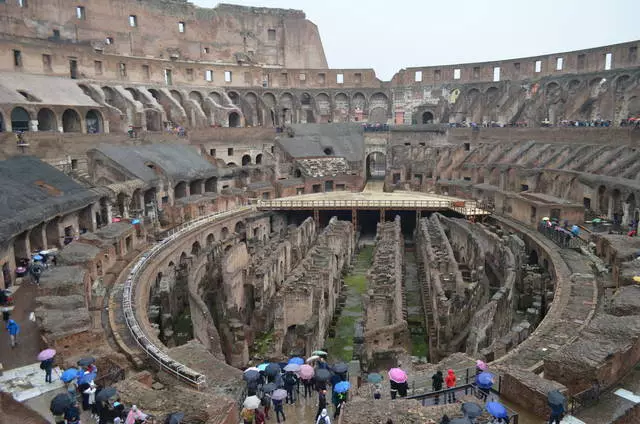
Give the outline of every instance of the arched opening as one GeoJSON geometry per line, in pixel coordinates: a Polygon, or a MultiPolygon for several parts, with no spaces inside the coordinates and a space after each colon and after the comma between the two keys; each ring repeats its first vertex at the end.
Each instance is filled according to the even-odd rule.
{"type": "Polygon", "coordinates": [[[611,217],[616,223],[620,223],[623,212],[621,200],[621,193],[619,189],[614,189],[611,196],[612,208],[612,212],[613,216],[611,217]]]}
{"type": "Polygon", "coordinates": [[[184,106],[183,103],[183,99],[181,93],[176,90],[171,90],[170,93],[173,98],[182,106],[184,106]]]}
{"type": "Polygon", "coordinates": [[[156,132],[162,131],[162,114],[158,111],[154,109],[149,108],[145,110],[145,116],[147,131],[158,131],[156,132]]]}
{"type": "Polygon", "coordinates": [[[25,131],[29,131],[29,124],[30,118],[29,114],[25,109],[20,107],[17,107],[12,110],[11,115],[11,123],[13,132],[25,131]]]}
{"type": "Polygon", "coordinates": [[[258,154],[256,157],[255,161],[256,165],[260,165],[262,164],[262,160],[263,156],[262,154],[258,154]]]}
{"type": "Polygon", "coordinates": [[[240,105],[240,97],[238,93],[234,91],[229,91],[231,92],[228,92],[229,99],[230,99],[232,104],[238,106],[236,105],[240,105]]]}
{"type": "Polygon", "coordinates": [[[598,189],[598,213],[601,215],[605,215],[605,217],[608,213],[608,202],[609,204],[608,197],[606,191],[606,187],[601,185],[598,189]]]}
{"type": "Polygon", "coordinates": [[[246,239],[246,227],[244,222],[240,221],[235,224],[235,226],[234,231],[241,241],[245,241],[246,239]]]}
{"type": "Polygon", "coordinates": [[[53,111],[47,108],[43,108],[38,111],[37,120],[38,118],[38,131],[57,131],[57,121],[55,115],[53,111]]]}
{"type": "Polygon", "coordinates": [[[294,177],[297,178],[301,178],[302,174],[300,169],[295,169],[294,172],[294,177]]]}
{"type": "Polygon", "coordinates": [[[428,111],[427,111],[422,114],[422,124],[432,124],[434,121],[434,116],[432,112],[428,111]]]}
{"type": "Polygon", "coordinates": [[[267,108],[269,113],[268,120],[272,126],[277,126],[277,119],[275,111],[276,107],[276,100],[275,96],[271,93],[267,93],[263,95],[263,101],[267,108]]]}
{"type": "Polygon", "coordinates": [[[68,109],[64,111],[62,118],[63,124],[63,132],[67,133],[72,132],[81,132],[81,120],[79,115],[74,109],[68,109]]]}
{"type": "Polygon", "coordinates": [[[103,132],[103,125],[102,116],[100,112],[92,109],[87,112],[86,117],[86,130],[88,134],[95,134],[103,132]]]}
{"type": "Polygon", "coordinates": [[[231,127],[235,128],[240,126],[240,115],[236,112],[231,112],[228,117],[229,127],[231,127]]]}
{"type": "Polygon", "coordinates": [[[195,180],[190,183],[190,195],[204,194],[202,193],[203,185],[203,180],[199,179],[195,180]]]}
{"type": "Polygon", "coordinates": [[[193,92],[189,93],[189,98],[200,105],[200,107],[203,107],[203,98],[201,93],[197,91],[191,91],[193,92]]]}
{"type": "Polygon", "coordinates": [[[0,132],[1,132],[5,131],[5,127],[3,114],[0,111],[0,132]]]}
{"type": "Polygon", "coordinates": [[[209,247],[213,245],[215,241],[215,238],[214,234],[211,233],[207,235],[206,239],[206,243],[207,247],[209,247]]]}
{"type": "Polygon", "coordinates": [[[120,217],[124,217],[127,211],[128,201],[128,196],[124,193],[122,192],[118,194],[117,199],[117,207],[120,217]]]}
{"type": "Polygon", "coordinates": [[[221,94],[216,92],[212,92],[208,94],[210,95],[209,96],[213,102],[217,105],[223,105],[223,102],[221,94]]]}
{"type": "Polygon", "coordinates": [[[385,175],[386,167],[386,155],[381,152],[372,152],[367,156],[366,163],[366,175],[368,179],[384,179],[385,175]]]}
{"type": "Polygon", "coordinates": [[[182,252],[179,258],[179,263],[181,267],[183,267],[187,265],[187,254],[184,252],[182,252]]]}
{"type": "Polygon", "coordinates": [[[201,247],[198,241],[196,241],[192,244],[191,253],[193,256],[197,256],[200,254],[201,248],[201,247]]]}
{"type": "Polygon", "coordinates": [[[233,162],[230,162],[226,165],[229,167],[237,167],[237,164],[233,162]]]}
{"type": "Polygon", "coordinates": [[[223,227],[221,230],[221,238],[222,240],[226,240],[228,237],[229,233],[229,229],[227,227],[223,227]]]}
{"type": "Polygon", "coordinates": [[[323,149],[323,151],[326,156],[330,156],[334,155],[334,151],[333,148],[329,147],[327,147],[323,149]]]}
{"type": "Polygon", "coordinates": [[[134,88],[125,88],[125,90],[129,92],[132,96],[134,100],[139,101],[141,101],[140,96],[140,94],[138,90],[134,88]]]}
{"type": "Polygon", "coordinates": [[[241,160],[242,162],[242,166],[246,166],[251,164],[251,159],[250,155],[246,154],[248,155],[243,155],[241,160]]]}
{"type": "Polygon", "coordinates": [[[536,250],[534,249],[532,249],[529,255],[528,261],[528,265],[538,265],[539,263],[538,255],[536,250]]]}
{"type": "Polygon", "coordinates": [[[174,197],[175,199],[179,199],[183,198],[187,196],[187,186],[186,182],[182,181],[184,182],[180,182],[175,186],[174,191],[174,197]]]}
{"type": "Polygon", "coordinates": [[[217,192],[217,177],[213,177],[208,179],[205,182],[205,192],[217,192]]]}
{"type": "Polygon", "coordinates": [[[310,94],[305,92],[305,93],[302,94],[301,99],[301,105],[304,106],[309,106],[311,103],[311,98],[310,94]]]}
{"type": "Polygon", "coordinates": [[[639,211],[636,210],[637,206],[636,207],[635,195],[631,192],[627,197],[626,202],[625,200],[627,212],[625,213],[628,215],[626,219],[627,223],[631,223],[633,219],[637,224],[638,220],[639,211]]]}

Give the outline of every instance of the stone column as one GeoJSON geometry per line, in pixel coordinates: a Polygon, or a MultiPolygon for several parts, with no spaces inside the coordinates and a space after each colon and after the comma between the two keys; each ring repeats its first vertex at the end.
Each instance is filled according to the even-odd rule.
{"type": "Polygon", "coordinates": [[[113,208],[112,202],[107,200],[106,203],[106,207],[107,215],[106,220],[107,218],[107,225],[111,223],[112,223],[113,216],[113,212],[112,208],[113,208]]]}
{"type": "Polygon", "coordinates": [[[614,207],[614,200],[613,196],[609,196],[608,201],[608,206],[607,217],[610,221],[611,220],[613,219],[614,207]]]}
{"type": "Polygon", "coordinates": [[[626,202],[622,204],[623,208],[622,225],[625,226],[629,225],[629,224],[631,220],[633,211],[630,210],[630,204],[626,202]]]}

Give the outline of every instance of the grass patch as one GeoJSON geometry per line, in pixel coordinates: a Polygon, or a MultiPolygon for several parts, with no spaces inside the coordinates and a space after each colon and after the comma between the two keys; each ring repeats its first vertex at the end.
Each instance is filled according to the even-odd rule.
{"type": "Polygon", "coordinates": [[[427,358],[428,352],[428,345],[423,335],[418,334],[411,335],[411,356],[423,357],[427,358]]]}
{"type": "Polygon", "coordinates": [[[346,286],[355,290],[359,294],[364,294],[367,289],[367,280],[365,275],[350,275],[345,278],[345,282],[346,286]]]}

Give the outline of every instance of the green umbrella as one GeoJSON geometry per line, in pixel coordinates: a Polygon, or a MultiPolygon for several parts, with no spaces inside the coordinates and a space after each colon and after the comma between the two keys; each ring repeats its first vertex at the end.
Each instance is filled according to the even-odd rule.
{"type": "Polygon", "coordinates": [[[599,218],[595,218],[590,222],[595,223],[599,223],[603,221],[599,218]]]}
{"type": "Polygon", "coordinates": [[[322,356],[326,356],[329,354],[326,352],[321,350],[317,350],[313,352],[312,351],[312,355],[322,356]]]}

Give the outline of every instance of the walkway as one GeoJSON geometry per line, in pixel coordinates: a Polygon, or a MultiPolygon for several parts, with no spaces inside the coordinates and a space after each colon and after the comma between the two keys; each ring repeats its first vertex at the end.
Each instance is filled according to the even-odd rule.
{"type": "Polygon", "coordinates": [[[28,365],[34,363],[37,359],[37,355],[40,351],[41,345],[40,332],[35,322],[29,320],[30,313],[34,311],[36,305],[37,287],[29,282],[24,282],[20,285],[15,285],[11,287],[15,303],[15,307],[12,313],[11,318],[15,320],[20,327],[20,332],[17,338],[18,344],[16,348],[11,348],[9,336],[4,323],[0,335],[0,359],[3,370],[8,370],[28,365]]]}

